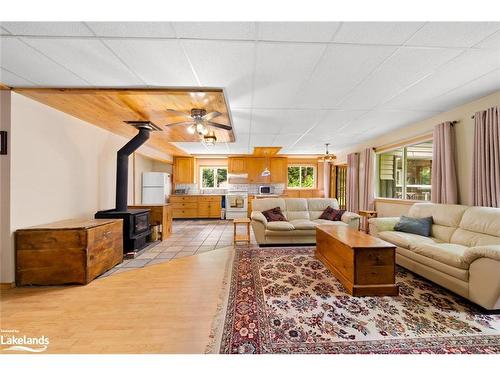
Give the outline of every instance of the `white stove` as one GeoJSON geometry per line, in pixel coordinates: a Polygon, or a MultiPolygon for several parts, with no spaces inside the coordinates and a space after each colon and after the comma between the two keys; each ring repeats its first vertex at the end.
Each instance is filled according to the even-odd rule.
{"type": "Polygon", "coordinates": [[[248,191],[228,191],[225,196],[226,210],[226,219],[245,218],[248,216],[248,191]]]}

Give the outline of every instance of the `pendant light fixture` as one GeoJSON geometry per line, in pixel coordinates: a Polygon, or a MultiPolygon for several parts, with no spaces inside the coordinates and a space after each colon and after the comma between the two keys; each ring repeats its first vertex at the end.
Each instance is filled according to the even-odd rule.
{"type": "Polygon", "coordinates": [[[269,157],[267,156],[268,152],[267,150],[265,151],[266,157],[265,156],[266,165],[264,169],[261,174],[262,177],[267,177],[271,175],[271,173],[268,167],[269,161],[269,157]]]}
{"type": "Polygon", "coordinates": [[[214,132],[212,131],[205,135],[203,136],[202,141],[206,146],[214,146],[217,140],[217,139],[214,132]]]}
{"type": "Polygon", "coordinates": [[[336,156],[334,154],[330,154],[328,148],[328,147],[330,144],[331,143],[326,143],[325,146],[325,153],[321,159],[319,160],[326,162],[331,162],[336,159],[336,156]]]}

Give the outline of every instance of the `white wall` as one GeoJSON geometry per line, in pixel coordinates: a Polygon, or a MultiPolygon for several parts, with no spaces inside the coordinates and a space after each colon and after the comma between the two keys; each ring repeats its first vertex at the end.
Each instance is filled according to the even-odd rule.
{"type": "MultiPolygon", "coordinates": [[[[432,132],[435,125],[445,121],[459,121],[455,126],[456,134],[457,162],[457,169],[459,193],[459,203],[467,205],[472,204],[471,194],[472,158],[473,150],[474,120],[470,117],[477,111],[484,110],[491,107],[500,105],[500,90],[492,94],[419,122],[394,131],[337,153],[337,163],[345,163],[348,153],[355,152],[359,152],[369,147],[378,147],[390,144],[416,136],[427,133],[432,132]]],[[[396,205],[384,202],[377,204],[378,209],[388,213],[404,213],[410,208],[398,203],[396,205]]]]}
{"type": "MultiPolygon", "coordinates": [[[[12,92],[11,103],[11,160],[10,205],[10,233],[20,228],[71,218],[85,217],[91,218],[97,210],[114,208],[115,202],[116,153],[128,140],[18,94],[12,92]]],[[[14,280],[13,247],[2,248],[2,253],[1,282],[10,282],[14,280]]],[[[133,163],[130,157],[128,194],[129,203],[133,203],[133,163]]],[[[171,155],[165,155],[166,159],[171,159],[171,155]]]]}

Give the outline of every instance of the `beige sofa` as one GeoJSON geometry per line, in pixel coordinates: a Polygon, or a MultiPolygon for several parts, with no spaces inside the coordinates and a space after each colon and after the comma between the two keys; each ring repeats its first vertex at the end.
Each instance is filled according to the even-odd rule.
{"type": "Polygon", "coordinates": [[[274,244],[312,244],[316,243],[315,230],[316,226],[321,224],[350,226],[357,229],[359,225],[359,215],[349,212],[344,213],[340,221],[323,220],[319,218],[325,209],[329,206],[338,210],[339,206],[337,200],[333,198],[265,198],[263,199],[257,199],[252,202],[251,224],[257,241],[259,245],[274,244]],[[279,206],[288,221],[284,222],[268,222],[262,212],[279,206]]]}
{"type": "Polygon", "coordinates": [[[433,216],[433,223],[431,237],[427,237],[395,231],[394,227],[400,218],[377,218],[369,220],[370,233],[396,245],[396,263],[468,299],[489,310],[500,309],[500,208],[475,207],[426,203],[419,203],[412,206],[406,216],[417,218],[433,216]]]}

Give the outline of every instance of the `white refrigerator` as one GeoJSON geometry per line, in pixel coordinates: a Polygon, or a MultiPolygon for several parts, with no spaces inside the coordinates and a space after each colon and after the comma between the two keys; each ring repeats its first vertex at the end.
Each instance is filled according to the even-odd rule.
{"type": "Polygon", "coordinates": [[[142,175],[142,204],[162,204],[167,202],[168,198],[171,193],[171,178],[170,174],[166,173],[158,172],[144,172],[142,175]]]}

